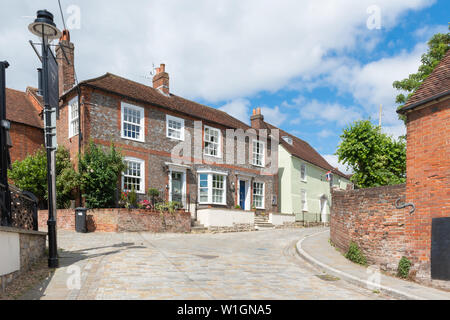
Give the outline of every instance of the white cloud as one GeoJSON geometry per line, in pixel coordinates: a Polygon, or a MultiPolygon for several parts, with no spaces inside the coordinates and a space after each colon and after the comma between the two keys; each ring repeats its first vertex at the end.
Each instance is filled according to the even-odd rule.
{"type": "Polygon", "coordinates": [[[321,138],[326,138],[334,135],[336,133],[332,131],[327,129],[324,129],[320,131],[317,135],[321,138]]]}
{"type": "Polygon", "coordinates": [[[323,103],[316,100],[312,100],[303,106],[299,106],[300,112],[300,118],[310,120],[314,120],[330,122],[335,122],[340,125],[346,125],[352,122],[361,118],[362,116],[360,112],[357,108],[352,106],[348,107],[341,105],[337,103],[323,103]]]}
{"type": "Polygon", "coordinates": [[[352,174],[353,172],[353,170],[349,168],[345,165],[341,164],[338,160],[338,156],[334,155],[322,155],[325,159],[332,167],[337,168],[343,173],[346,174],[352,174]]]}
{"type": "MultiPolygon", "coordinates": [[[[150,72],[153,63],[165,62],[171,77],[171,88],[174,93],[193,99],[200,98],[213,102],[247,97],[264,90],[274,92],[288,85],[292,79],[301,77],[307,79],[331,70],[325,55],[331,52],[341,55],[357,47],[370,51],[376,38],[376,32],[366,29],[367,7],[373,4],[373,0],[345,1],[286,0],[282,1],[262,0],[233,1],[227,0],[197,0],[195,4],[183,0],[171,1],[134,1],[126,6],[120,1],[97,1],[81,0],[76,3],[81,8],[81,29],[71,31],[76,50],[76,63],[80,80],[95,77],[109,71],[148,84],[142,77],[150,72]]],[[[24,86],[37,84],[35,69],[38,65],[37,59],[27,43],[27,39],[33,39],[26,28],[33,18],[24,19],[20,16],[34,16],[37,9],[47,8],[54,13],[56,24],[62,26],[56,1],[44,0],[38,5],[33,0],[19,1],[8,0],[1,3],[7,9],[0,11],[2,59],[8,59],[12,66],[8,71],[8,86],[24,90],[24,86]]],[[[420,9],[431,4],[432,0],[377,0],[381,10],[383,27],[388,28],[396,24],[399,16],[407,11],[420,9]]],[[[71,4],[63,0],[63,9],[71,4]]]]}
{"type": "Polygon", "coordinates": [[[226,104],[220,108],[219,109],[242,121],[243,122],[248,124],[250,121],[250,115],[249,111],[250,101],[246,99],[236,99],[226,104]]]}
{"type": "Polygon", "coordinates": [[[338,89],[342,93],[350,93],[354,98],[365,110],[370,115],[373,120],[378,120],[379,116],[379,107],[383,104],[382,123],[388,125],[399,125],[398,116],[396,112],[397,106],[395,103],[395,98],[398,92],[392,85],[394,81],[404,79],[410,74],[416,72],[420,63],[420,57],[426,50],[425,44],[421,43],[416,46],[412,52],[402,52],[395,56],[374,61],[364,65],[360,65],[356,61],[351,65],[343,65],[325,78],[325,84],[330,84],[338,89]]]}
{"type": "Polygon", "coordinates": [[[280,110],[279,106],[274,107],[276,108],[262,107],[260,112],[264,115],[265,121],[271,124],[279,127],[282,124],[286,121],[288,115],[280,110]]]}

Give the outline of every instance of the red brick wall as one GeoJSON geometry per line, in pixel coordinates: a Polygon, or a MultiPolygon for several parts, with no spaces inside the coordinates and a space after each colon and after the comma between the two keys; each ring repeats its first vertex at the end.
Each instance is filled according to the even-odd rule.
{"type": "Polygon", "coordinates": [[[395,201],[400,198],[404,203],[406,189],[405,185],[398,185],[348,191],[332,190],[331,224],[331,241],[342,250],[347,251],[351,241],[357,243],[367,258],[369,263],[379,265],[382,270],[396,271],[398,263],[402,256],[407,255],[407,249],[405,245],[405,216],[409,214],[409,208],[399,210],[395,208],[395,201]]]}
{"type": "Polygon", "coordinates": [[[408,114],[407,119],[407,201],[415,204],[417,211],[406,219],[406,226],[407,242],[410,247],[413,260],[413,267],[417,272],[417,278],[430,278],[431,227],[433,218],[450,217],[450,100],[448,99],[421,109],[415,110],[408,114]]]}
{"type": "MultiPolygon", "coordinates": [[[[159,212],[151,212],[144,210],[112,209],[97,209],[88,211],[87,216],[88,231],[91,232],[150,232],[161,233],[166,232],[179,233],[190,232],[191,228],[191,218],[190,213],[182,211],[172,214],[167,212],[162,214],[159,212]]],[[[72,208],[67,210],[57,210],[57,229],[75,231],[75,212],[72,208]]],[[[39,211],[39,229],[47,227],[48,211],[39,211]]]]}
{"type": "Polygon", "coordinates": [[[21,161],[28,156],[33,154],[43,146],[44,142],[44,135],[43,130],[38,128],[14,122],[11,122],[10,134],[13,146],[10,150],[11,160],[12,163],[16,161],[21,161]]]}

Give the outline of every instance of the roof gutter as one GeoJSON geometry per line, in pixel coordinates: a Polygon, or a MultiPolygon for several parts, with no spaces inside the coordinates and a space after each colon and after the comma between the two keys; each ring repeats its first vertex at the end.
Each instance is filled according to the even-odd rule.
{"type": "Polygon", "coordinates": [[[435,100],[437,100],[441,98],[450,94],[450,90],[448,90],[444,92],[433,96],[426,99],[418,102],[409,106],[408,107],[397,110],[397,113],[402,114],[404,114],[411,110],[412,110],[420,106],[435,100]]]}

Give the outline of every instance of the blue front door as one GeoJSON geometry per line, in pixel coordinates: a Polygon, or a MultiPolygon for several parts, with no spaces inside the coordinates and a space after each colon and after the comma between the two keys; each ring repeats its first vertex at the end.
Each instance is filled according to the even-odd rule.
{"type": "Polygon", "coordinates": [[[245,181],[240,181],[240,208],[244,210],[247,208],[245,208],[246,190],[246,185],[245,181]]]}

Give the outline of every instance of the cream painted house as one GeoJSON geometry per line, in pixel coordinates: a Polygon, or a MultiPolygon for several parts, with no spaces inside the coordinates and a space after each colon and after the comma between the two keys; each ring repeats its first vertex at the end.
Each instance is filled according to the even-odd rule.
{"type": "MultiPolygon", "coordinates": [[[[279,207],[280,212],[286,214],[296,214],[296,221],[317,221],[328,222],[329,220],[331,201],[331,187],[343,189],[353,188],[348,176],[344,174],[337,169],[332,167],[319,153],[306,142],[294,136],[287,133],[280,129],[280,142],[278,151],[279,207]]],[[[265,123],[269,129],[277,129],[272,125],[265,123]]]]}

